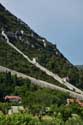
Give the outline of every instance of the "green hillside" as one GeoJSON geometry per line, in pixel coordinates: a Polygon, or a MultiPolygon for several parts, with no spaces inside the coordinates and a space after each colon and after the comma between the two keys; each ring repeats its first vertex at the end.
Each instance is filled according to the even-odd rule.
{"type": "Polygon", "coordinates": [[[47,39],[42,37],[36,33],[26,24],[23,21],[12,14],[4,7],[0,4],[0,66],[7,67],[6,69],[9,68],[27,75],[38,79],[36,82],[38,81],[38,84],[32,84],[35,82],[28,80],[30,79],[23,79],[23,76],[22,78],[17,75],[12,75],[12,72],[1,72],[1,68],[0,71],[0,125],[83,125],[83,98],[79,91],[75,91],[75,89],[72,90],[70,95],[69,91],[62,92],[61,89],[57,89],[57,87],[55,87],[56,89],[54,90],[52,83],[62,87],[64,87],[64,86],[52,78],[35,66],[29,62],[20,54],[15,50],[8,45],[5,38],[2,35],[2,30],[6,33],[8,38],[10,42],[14,45],[32,60],[36,58],[37,62],[48,69],[49,70],[58,75],[62,78],[65,77],[69,78],[69,82],[74,85],[83,90],[83,70],[80,70],[69,61],[65,57],[59,50],[56,45],[55,45],[47,40],[47,39]],[[8,95],[9,97],[14,96],[20,96],[21,100],[20,102],[13,100],[14,101],[7,100],[6,101],[4,97],[8,95]],[[17,107],[21,106],[25,109],[18,112],[13,113],[12,109],[12,105],[17,107]],[[49,82],[48,84],[49,88],[45,86],[44,85],[45,88],[39,86],[39,79],[45,81],[49,82]],[[72,100],[73,98],[73,101],[68,102],[68,99],[72,100]],[[11,115],[9,115],[9,111],[11,111],[11,115]],[[76,99],[74,98],[72,97],[76,97],[76,99]]]}
{"type": "Polygon", "coordinates": [[[39,63],[53,72],[58,74],[59,76],[64,77],[69,77],[71,83],[81,88],[82,88],[81,83],[78,82],[81,81],[80,76],[78,69],[69,62],[57,48],[57,46],[51,43],[46,39],[42,37],[36,33],[26,24],[18,18],[16,17],[7,10],[1,5],[0,6],[0,65],[11,68],[24,73],[35,77],[38,78],[50,81],[51,82],[53,82],[57,84],[57,82],[35,67],[29,63],[20,55],[6,44],[6,40],[1,36],[2,28],[6,33],[11,42],[12,43],[23,52],[24,52],[24,54],[28,55],[30,59],[33,59],[35,57],[39,63]]]}

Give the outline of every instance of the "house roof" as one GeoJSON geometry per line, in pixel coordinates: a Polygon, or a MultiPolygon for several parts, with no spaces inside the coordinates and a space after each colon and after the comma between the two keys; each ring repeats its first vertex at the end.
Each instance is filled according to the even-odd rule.
{"type": "Polygon", "coordinates": [[[21,100],[21,97],[19,96],[6,96],[4,97],[5,101],[7,99],[12,99],[21,100]]]}

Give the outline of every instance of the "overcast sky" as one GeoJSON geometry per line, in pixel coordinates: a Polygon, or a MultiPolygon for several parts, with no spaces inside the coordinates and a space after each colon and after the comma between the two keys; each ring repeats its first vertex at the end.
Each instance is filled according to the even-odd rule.
{"type": "Polygon", "coordinates": [[[38,33],[44,37],[46,37],[49,41],[57,44],[57,46],[64,55],[74,64],[83,64],[83,0],[0,0],[1,3],[5,5],[9,10],[24,21],[33,29],[38,33]]]}

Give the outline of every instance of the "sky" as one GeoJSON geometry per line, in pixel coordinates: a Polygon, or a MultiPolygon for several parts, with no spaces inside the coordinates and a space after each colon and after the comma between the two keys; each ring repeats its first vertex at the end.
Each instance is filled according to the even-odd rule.
{"type": "Polygon", "coordinates": [[[83,0],[0,0],[0,4],[1,3],[9,10],[18,17],[22,19],[25,22],[35,31],[42,36],[46,38],[47,38],[47,40],[57,45],[57,47],[72,64],[78,65],[83,64],[83,54],[82,56],[83,50],[83,0]]]}

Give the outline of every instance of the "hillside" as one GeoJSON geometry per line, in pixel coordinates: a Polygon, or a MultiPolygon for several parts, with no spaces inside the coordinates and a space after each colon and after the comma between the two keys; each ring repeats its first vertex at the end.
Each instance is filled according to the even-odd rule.
{"type": "Polygon", "coordinates": [[[78,69],[83,70],[83,65],[76,65],[76,66],[78,69]]]}
{"type": "Polygon", "coordinates": [[[83,70],[80,70],[75,66],[61,53],[57,47],[57,45],[55,45],[36,33],[26,24],[23,21],[12,14],[4,7],[0,3],[0,125],[72,125],[83,125],[83,74],[83,70]],[[17,97],[21,99],[19,101],[17,97]]]}
{"type": "Polygon", "coordinates": [[[83,87],[81,83],[82,82],[78,69],[65,58],[62,53],[58,50],[57,46],[48,41],[47,39],[42,37],[36,33],[26,24],[20,19],[16,17],[7,10],[0,4],[0,65],[13,69],[34,77],[43,80],[47,81],[52,82],[55,84],[60,84],[55,80],[33,65],[31,64],[25,59],[17,52],[6,43],[6,41],[2,35],[2,30],[4,30],[8,37],[10,42],[14,45],[30,58],[31,60],[35,60],[32,58],[36,58],[37,62],[51,71],[56,74],[57,74],[63,78],[64,77],[69,77],[70,83],[77,86],[77,87],[81,88],[83,87]],[[80,84],[79,82],[80,80],[80,84]]]}

